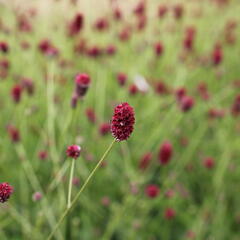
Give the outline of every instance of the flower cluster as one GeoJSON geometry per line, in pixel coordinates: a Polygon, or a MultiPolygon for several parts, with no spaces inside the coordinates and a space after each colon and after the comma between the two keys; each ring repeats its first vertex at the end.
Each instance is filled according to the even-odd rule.
{"type": "Polygon", "coordinates": [[[135,121],[134,110],[128,103],[122,103],[115,108],[111,123],[111,131],[114,138],[118,141],[122,141],[128,139],[132,132],[133,132],[134,126],[135,121]]]}

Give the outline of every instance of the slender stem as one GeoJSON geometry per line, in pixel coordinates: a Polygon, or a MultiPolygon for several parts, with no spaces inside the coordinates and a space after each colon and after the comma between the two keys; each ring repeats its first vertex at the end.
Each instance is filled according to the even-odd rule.
{"type": "Polygon", "coordinates": [[[75,161],[76,161],[73,157],[72,160],[70,174],[69,181],[68,196],[67,208],[70,208],[71,204],[71,197],[72,189],[73,173],[74,173],[75,161]]]}
{"type": "Polygon", "coordinates": [[[52,239],[53,236],[65,217],[69,214],[70,210],[72,209],[74,205],[77,201],[81,194],[84,190],[95,173],[96,171],[102,163],[110,151],[113,146],[113,145],[116,141],[115,139],[109,146],[107,150],[105,152],[102,157],[97,164],[88,177],[75,197],[71,203],[69,207],[67,207],[61,216],[59,220],[50,234],[47,239],[48,240],[52,239]]]}

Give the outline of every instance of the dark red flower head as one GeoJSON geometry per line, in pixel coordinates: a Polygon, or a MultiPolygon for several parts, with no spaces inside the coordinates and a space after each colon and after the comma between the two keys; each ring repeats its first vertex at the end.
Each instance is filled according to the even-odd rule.
{"type": "Polygon", "coordinates": [[[134,113],[134,109],[127,103],[123,103],[119,105],[114,109],[114,114],[112,118],[111,125],[111,131],[114,138],[118,141],[122,141],[128,139],[132,132],[133,132],[135,120],[134,113]]]}
{"type": "Polygon", "coordinates": [[[121,72],[117,74],[117,80],[120,86],[124,86],[125,85],[128,78],[126,74],[121,72]]]}
{"type": "Polygon", "coordinates": [[[188,111],[193,107],[195,102],[193,98],[194,97],[187,96],[183,96],[180,101],[180,107],[183,112],[187,112],[188,111]]]}
{"type": "Polygon", "coordinates": [[[85,112],[88,120],[90,120],[88,121],[94,124],[96,121],[96,116],[95,112],[93,108],[87,108],[85,112]]]}
{"type": "Polygon", "coordinates": [[[0,202],[3,203],[7,201],[13,192],[13,187],[8,184],[9,183],[3,182],[5,183],[0,183],[0,202]]]}
{"type": "Polygon", "coordinates": [[[68,147],[66,151],[67,156],[73,158],[77,159],[80,155],[81,151],[81,147],[77,145],[72,145],[68,147]]]}
{"type": "Polygon", "coordinates": [[[108,20],[104,18],[101,18],[96,21],[94,26],[95,28],[96,29],[100,31],[104,31],[104,30],[108,29],[109,25],[109,24],[108,20]]]}
{"type": "Polygon", "coordinates": [[[28,78],[24,78],[26,77],[22,78],[21,82],[22,88],[26,90],[29,95],[32,95],[34,92],[34,84],[32,79],[28,78]]]}
{"type": "Polygon", "coordinates": [[[176,216],[176,214],[175,210],[171,208],[167,208],[165,211],[164,215],[165,219],[171,220],[172,219],[176,216]]]}
{"type": "Polygon", "coordinates": [[[165,5],[160,5],[158,9],[158,16],[159,18],[163,18],[166,14],[168,10],[167,6],[165,5]]]}
{"type": "Polygon", "coordinates": [[[219,45],[217,44],[214,49],[212,53],[212,61],[214,65],[218,65],[222,62],[223,58],[223,51],[221,45],[219,45]]]}
{"type": "Polygon", "coordinates": [[[17,103],[20,102],[22,93],[22,89],[21,85],[18,85],[18,84],[14,86],[11,90],[11,94],[12,98],[14,101],[15,102],[17,103]]]}
{"type": "Polygon", "coordinates": [[[144,154],[141,158],[139,164],[139,168],[143,170],[147,168],[149,165],[152,159],[152,153],[150,152],[148,152],[144,154]]]}
{"type": "Polygon", "coordinates": [[[91,80],[89,76],[90,75],[88,75],[84,73],[80,74],[77,74],[75,78],[76,89],[76,93],[78,97],[83,97],[86,93],[90,84],[91,80]]]}
{"type": "Polygon", "coordinates": [[[83,28],[84,20],[83,15],[80,13],[76,14],[75,16],[69,24],[68,28],[68,32],[70,36],[74,36],[78,34],[82,29],[83,28]]]}
{"type": "Polygon", "coordinates": [[[157,42],[156,44],[155,42],[154,49],[156,56],[158,56],[162,55],[163,51],[164,51],[164,47],[162,43],[161,42],[157,42]]]}
{"type": "Polygon", "coordinates": [[[211,157],[207,157],[203,160],[203,164],[206,168],[211,169],[214,167],[215,163],[214,159],[211,157]]]}
{"type": "Polygon", "coordinates": [[[184,11],[184,9],[182,5],[178,4],[179,5],[175,5],[173,8],[173,11],[175,19],[181,19],[183,15],[184,11]]]}
{"type": "Polygon", "coordinates": [[[0,42],[0,51],[4,53],[7,53],[9,51],[9,47],[7,43],[8,42],[0,42]]]}
{"type": "Polygon", "coordinates": [[[132,84],[130,85],[128,90],[130,95],[134,95],[138,93],[139,91],[138,87],[134,84],[132,84]]]}
{"type": "Polygon", "coordinates": [[[161,145],[159,153],[159,159],[160,163],[164,165],[168,164],[168,163],[171,159],[173,152],[172,144],[170,142],[166,141],[161,145]]]}
{"type": "Polygon", "coordinates": [[[111,126],[110,125],[109,123],[102,123],[99,128],[99,133],[103,136],[109,133],[110,131],[111,126]]]}
{"type": "Polygon", "coordinates": [[[7,129],[10,139],[11,137],[12,142],[16,143],[20,141],[20,133],[18,129],[14,126],[13,125],[9,125],[8,127],[7,125],[7,129]]]}
{"type": "Polygon", "coordinates": [[[150,198],[154,198],[157,197],[160,191],[159,187],[157,185],[151,184],[147,186],[145,190],[145,194],[150,198]]]}

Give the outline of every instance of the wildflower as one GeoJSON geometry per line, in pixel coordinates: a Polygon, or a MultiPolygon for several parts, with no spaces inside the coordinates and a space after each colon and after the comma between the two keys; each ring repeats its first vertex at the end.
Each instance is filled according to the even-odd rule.
{"type": "Polygon", "coordinates": [[[156,42],[158,43],[155,43],[154,47],[155,55],[157,56],[161,56],[163,54],[164,48],[162,43],[160,42],[156,42]]]}
{"type": "Polygon", "coordinates": [[[38,201],[42,199],[42,194],[39,192],[35,192],[32,197],[33,201],[38,201]]]}
{"type": "Polygon", "coordinates": [[[221,45],[217,44],[214,49],[212,53],[212,61],[214,65],[218,65],[222,62],[223,58],[223,53],[221,45]]]}
{"type": "Polygon", "coordinates": [[[11,90],[11,94],[12,98],[14,101],[14,102],[19,103],[21,99],[22,92],[22,88],[21,85],[16,84],[11,90]]]}
{"type": "Polygon", "coordinates": [[[96,121],[96,116],[94,110],[91,108],[87,108],[85,112],[88,119],[91,123],[95,123],[96,121]]]}
{"type": "Polygon", "coordinates": [[[211,157],[207,157],[203,160],[203,164],[206,168],[211,169],[214,167],[215,163],[214,159],[211,157]]]}
{"type": "Polygon", "coordinates": [[[162,165],[164,165],[168,164],[171,159],[173,153],[173,149],[172,144],[168,141],[166,141],[161,145],[159,153],[158,157],[159,155],[159,160],[162,165]]]}
{"type": "Polygon", "coordinates": [[[70,36],[74,36],[78,34],[82,29],[83,28],[84,20],[83,15],[81,13],[77,13],[75,17],[73,19],[69,24],[68,28],[68,32],[70,36]]]}
{"type": "Polygon", "coordinates": [[[119,105],[114,109],[114,114],[112,118],[111,125],[111,131],[114,138],[118,141],[122,141],[128,139],[133,131],[134,127],[133,127],[135,122],[134,111],[134,109],[127,103],[123,103],[119,105]]]}
{"type": "Polygon", "coordinates": [[[108,20],[104,18],[101,18],[96,21],[94,26],[96,30],[97,29],[99,31],[103,31],[107,29],[108,29],[109,25],[109,24],[108,20]]]}
{"type": "Polygon", "coordinates": [[[151,184],[147,186],[145,190],[145,194],[150,198],[154,198],[157,197],[160,191],[159,187],[157,185],[151,184]]]}
{"type": "Polygon", "coordinates": [[[26,90],[28,94],[28,95],[32,95],[34,92],[34,85],[32,79],[28,78],[22,78],[21,83],[23,89],[27,89],[26,90]]]}
{"type": "Polygon", "coordinates": [[[175,5],[173,8],[173,12],[175,19],[181,19],[183,15],[184,10],[182,5],[178,4],[179,5],[175,5]]]}
{"type": "Polygon", "coordinates": [[[9,47],[7,43],[8,42],[0,42],[0,52],[7,53],[8,53],[9,49],[9,47]]]}
{"type": "Polygon", "coordinates": [[[115,46],[113,45],[108,45],[105,50],[107,55],[112,56],[113,54],[114,56],[117,50],[115,46]]]}
{"type": "Polygon", "coordinates": [[[149,153],[145,153],[141,158],[139,164],[139,168],[143,170],[147,168],[149,165],[152,159],[152,153],[148,152],[149,153]]]}
{"type": "Polygon", "coordinates": [[[75,80],[76,88],[75,88],[77,96],[80,97],[86,96],[85,95],[88,89],[91,82],[91,80],[89,76],[90,75],[88,75],[84,73],[80,74],[77,74],[75,78],[75,80]]]}
{"type": "Polygon", "coordinates": [[[45,160],[48,156],[48,152],[43,150],[43,151],[38,152],[38,158],[41,160],[45,160]]]}
{"type": "Polygon", "coordinates": [[[121,72],[117,74],[117,80],[120,86],[124,86],[126,82],[128,77],[126,77],[128,76],[124,73],[121,72]]]}
{"type": "Polygon", "coordinates": [[[168,10],[168,8],[164,5],[160,5],[158,9],[158,16],[159,18],[163,18],[166,14],[168,10]]]}
{"type": "Polygon", "coordinates": [[[183,96],[180,101],[180,107],[183,112],[187,112],[188,111],[193,107],[194,103],[195,103],[193,98],[189,96],[183,96]]]}
{"type": "Polygon", "coordinates": [[[128,92],[129,90],[130,95],[134,95],[139,92],[139,90],[137,86],[135,85],[137,84],[131,84],[129,87],[128,92]]]}
{"type": "Polygon", "coordinates": [[[15,143],[20,141],[20,135],[19,130],[14,126],[10,125],[7,127],[8,133],[12,141],[13,142],[15,143]]]}
{"type": "Polygon", "coordinates": [[[4,182],[2,183],[0,183],[0,202],[3,203],[7,201],[13,192],[13,187],[8,184],[9,183],[4,182]]]}
{"type": "Polygon", "coordinates": [[[99,129],[99,133],[103,136],[109,133],[111,128],[110,124],[108,123],[104,123],[100,125],[99,129]]]}
{"type": "Polygon", "coordinates": [[[166,219],[170,220],[174,218],[176,214],[175,210],[171,208],[167,208],[165,211],[164,215],[165,219],[166,219]]]}
{"type": "Polygon", "coordinates": [[[81,147],[77,145],[72,145],[68,147],[66,151],[67,156],[72,158],[77,159],[80,155],[81,151],[81,147]]]}

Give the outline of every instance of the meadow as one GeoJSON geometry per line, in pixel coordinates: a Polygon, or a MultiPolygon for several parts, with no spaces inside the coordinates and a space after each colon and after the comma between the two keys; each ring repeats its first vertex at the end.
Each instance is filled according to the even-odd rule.
{"type": "Polygon", "coordinates": [[[0,240],[91,240],[95,239],[108,240],[240,240],[240,194],[238,184],[240,180],[240,92],[240,0],[234,0],[130,0],[41,0],[0,0],[0,9],[0,240]]]}

